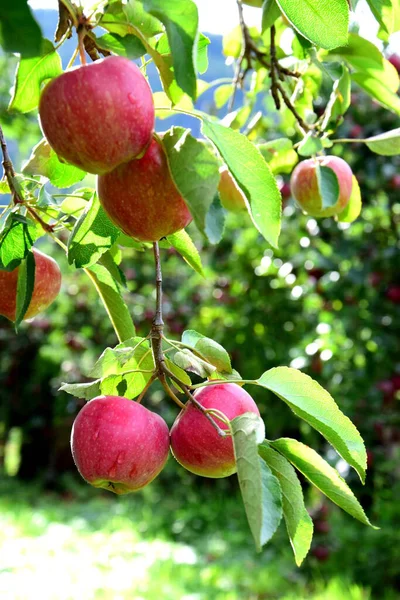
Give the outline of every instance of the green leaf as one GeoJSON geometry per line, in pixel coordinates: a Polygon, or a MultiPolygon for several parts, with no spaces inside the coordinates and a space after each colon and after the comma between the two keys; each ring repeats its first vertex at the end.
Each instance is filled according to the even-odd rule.
{"type": "Polygon", "coordinates": [[[225,349],[214,340],[207,337],[202,337],[196,342],[195,349],[205,357],[207,361],[216,367],[218,371],[229,373],[232,371],[231,363],[229,355],[225,349]]]}
{"type": "Polygon", "coordinates": [[[11,192],[7,179],[6,180],[5,175],[0,181],[0,193],[1,195],[6,194],[10,194],[11,192]]]}
{"type": "Polygon", "coordinates": [[[86,400],[90,400],[100,395],[101,393],[100,386],[101,380],[99,379],[92,382],[73,384],[75,383],[63,383],[59,389],[59,391],[64,391],[69,394],[79,398],[82,398],[86,400]]]}
{"type": "MultiPolygon", "coordinates": [[[[188,374],[182,369],[173,362],[170,360],[166,358],[165,361],[167,368],[183,383],[189,386],[190,386],[192,382],[188,374]]],[[[174,381],[173,383],[176,387],[177,384],[174,381]]]]}
{"type": "Polygon", "coordinates": [[[72,216],[79,217],[83,211],[87,208],[88,202],[84,197],[66,196],[62,202],[60,206],[60,210],[64,213],[72,216]]]}
{"type": "Polygon", "coordinates": [[[12,213],[6,222],[3,230],[0,236],[0,269],[8,271],[14,270],[28,255],[29,251],[35,240],[43,234],[43,231],[39,230],[32,222],[20,214],[12,213]]]}
{"type": "Polygon", "coordinates": [[[261,551],[262,546],[273,536],[282,518],[282,494],[278,479],[274,476],[269,468],[258,454],[258,446],[263,440],[265,436],[265,428],[261,418],[253,413],[246,413],[234,419],[230,422],[237,469],[237,473],[241,492],[249,525],[254,539],[257,551],[261,551]]]}
{"type": "Polygon", "coordinates": [[[123,300],[120,287],[104,266],[98,264],[90,267],[87,272],[91,278],[97,290],[106,310],[117,335],[121,342],[132,337],[135,335],[135,330],[128,308],[123,300]]]}
{"type": "Polygon", "coordinates": [[[15,328],[17,330],[29,307],[32,297],[35,280],[35,258],[33,252],[28,252],[27,256],[21,263],[18,270],[17,292],[16,299],[16,305],[15,328]]]}
{"type": "Polygon", "coordinates": [[[322,209],[334,206],[338,200],[340,191],[338,178],[335,172],[330,167],[322,166],[317,162],[316,169],[316,173],[319,191],[321,198],[322,209]]]}
{"type": "MultiPolygon", "coordinates": [[[[123,272],[119,266],[118,260],[119,258],[119,254],[114,254],[113,251],[114,246],[113,246],[101,256],[98,262],[107,269],[110,274],[117,283],[125,288],[127,285],[126,279],[123,272]]],[[[118,245],[117,248],[119,250],[118,245]]]]}
{"type": "Polygon", "coordinates": [[[274,140],[257,145],[258,148],[264,158],[268,163],[271,170],[274,175],[283,173],[290,174],[298,161],[298,156],[296,152],[293,148],[293,144],[291,140],[287,138],[278,138],[274,140]]]}
{"type": "Polygon", "coordinates": [[[400,128],[392,130],[372,137],[366,139],[365,142],[370,150],[377,154],[387,156],[394,156],[400,154],[400,128]]]}
{"type": "Polygon", "coordinates": [[[345,66],[341,65],[341,69],[342,73],[340,77],[334,81],[332,92],[328,103],[324,113],[324,117],[320,127],[325,131],[330,126],[335,130],[343,120],[343,116],[351,104],[351,79],[349,71],[345,66]]]}
{"type": "Polygon", "coordinates": [[[293,368],[277,367],[266,372],[257,380],[258,384],[273,392],[287,404],[297,416],[304,420],[321,433],[336,450],[359,474],[361,481],[365,481],[365,472],[367,464],[365,447],[362,439],[355,425],[344,415],[328,392],[309,376],[293,368]]]}
{"type": "Polygon", "coordinates": [[[167,34],[169,43],[172,53],[173,66],[177,83],[182,90],[195,100],[196,97],[196,77],[194,59],[196,53],[196,49],[198,30],[198,13],[196,4],[190,0],[176,0],[173,2],[166,2],[163,0],[144,0],[144,7],[146,11],[156,17],[164,24],[167,34]]]}
{"type": "Polygon", "coordinates": [[[226,212],[221,203],[219,194],[217,192],[212,202],[206,215],[205,226],[205,233],[211,244],[218,244],[222,239],[225,227],[225,220],[226,212]]]}
{"type": "MultiPolygon", "coordinates": [[[[147,37],[152,37],[163,31],[162,25],[158,19],[146,12],[143,6],[143,0],[129,0],[126,4],[122,5],[122,9],[127,20],[130,24],[136,27],[141,33],[147,37]]],[[[116,2],[117,7],[121,6],[121,2],[116,2]]]]}
{"type": "Polygon", "coordinates": [[[202,276],[205,277],[200,255],[190,236],[186,233],[185,229],[166,237],[170,243],[182,256],[187,263],[198,273],[202,276]]]}
{"type": "Polygon", "coordinates": [[[199,333],[194,330],[187,330],[183,332],[182,337],[181,339],[184,344],[193,348],[195,348],[197,342],[201,339],[205,337],[205,336],[199,333]]]}
{"type": "Polygon", "coordinates": [[[107,50],[113,53],[133,60],[139,58],[145,54],[146,54],[146,49],[140,39],[134,35],[130,34],[123,36],[121,36],[116,33],[113,34],[109,33],[95,39],[97,46],[105,50],[107,50]]]}
{"type": "Polygon", "coordinates": [[[307,157],[315,155],[323,150],[322,142],[319,137],[312,136],[312,132],[308,133],[298,147],[298,153],[299,155],[307,157]]]}
{"type": "Polygon", "coordinates": [[[43,43],[41,29],[34,18],[26,0],[14,0],[10,2],[5,1],[0,4],[0,43],[5,52],[18,53],[25,58],[31,58],[39,55],[43,43]]]}
{"type": "Polygon", "coordinates": [[[48,40],[44,38],[40,54],[32,58],[21,58],[17,69],[12,98],[9,106],[9,110],[16,110],[25,113],[34,110],[39,104],[41,85],[44,81],[51,79],[62,73],[61,59],[59,55],[55,50],[53,44],[48,40]]]}
{"type": "Polygon", "coordinates": [[[398,115],[400,115],[400,97],[383,85],[379,78],[367,74],[367,75],[360,73],[352,73],[352,79],[372,97],[376,100],[383,106],[394,112],[398,115]]]}
{"type": "Polygon", "coordinates": [[[276,0],[264,0],[262,7],[262,32],[270,28],[280,16],[281,14],[279,7],[277,4],[276,0]]]}
{"type": "Polygon", "coordinates": [[[341,508],[356,519],[365,524],[377,529],[371,525],[362,508],[345,481],[334,468],[329,465],[323,458],[312,449],[296,440],[288,438],[282,438],[277,440],[270,442],[271,446],[281,453],[288,460],[318,489],[341,508]]]}
{"type": "Polygon", "coordinates": [[[207,147],[205,143],[198,140],[191,136],[188,130],[181,127],[172,127],[163,137],[162,141],[166,152],[171,174],[177,188],[187,204],[198,228],[204,233],[205,229],[206,215],[216,193],[219,180],[218,162],[215,156],[207,147]]]}
{"type": "Polygon", "coordinates": [[[216,367],[195,355],[190,349],[184,348],[176,352],[173,357],[173,361],[177,366],[186,371],[190,371],[196,374],[200,377],[205,378],[209,377],[216,369],[216,367]]]}
{"type": "Polygon", "coordinates": [[[57,155],[44,138],[33,148],[30,157],[23,167],[22,172],[27,175],[32,176],[37,175],[41,175],[49,179],[52,185],[61,189],[69,187],[85,178],[86,172],[74,166],[60,161],[57,155]]]}
{"type": "Polygon", "coordinates": [[[99,202],[97,195],[94,192],[92,200],[84,212],[76,223],[68,241],[68,263],[78,268],[89,267],[96,263],[102,254],[106,252],[118,238],[120,231],[109,219],[99,202]]]}
{"type": "Polygon", "coordinates": [[[274,450],[265,442],[260,445],[258,450],[260,455],[269,467],[274,475],[278,479],[282,492],[282,503],[283,513],[289,537],[294,553],[297,566],[301,565],[309,550],[313,535],[313,522],[305,507],[303,494],[301,485],[294,469],[285,457],[274,450]]]}
{"type": "Polygon", "coordinates": [[[349,6],[347,0],[303,0],[300,2],[297,0],[277,0],[278,5],[286,17],[300,34],[321,48],[330,49],[346,44],[348,36],[349,14],[349,6]]]}
{"type": "Polygon", "coordinates": [[[202,127],[203,133],[216,147],[238,185],[247,199],[247,207],[254,224],[259,231],[273,247],[277,247],[281,221],[281,198],[276,181],[268,165],[257,148],[243,135],[208,119],[204,119],[202,127]]]}
{"type": "Polygon", "coordinates": [[[353,174],[353,182],[351,195],[348,203],[344,210],[338,215],[338,221],[343,222],[350,223],[356,220],[361,213],[362,205],[361,191],[357,179],[353,174]]]}
{"type": "Polygon", "coordinates": [[[396,28],[396,10],[400,10],[400,9],[397,5],[397,0],[366,0],[374,16],[378,22],[381,26],[389,35],[395,32],[396,28]]]}

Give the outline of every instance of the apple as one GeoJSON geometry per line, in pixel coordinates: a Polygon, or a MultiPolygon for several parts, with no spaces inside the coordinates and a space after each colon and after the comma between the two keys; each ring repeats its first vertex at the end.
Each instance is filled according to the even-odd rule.
{"type": "Polygon", "coordinates": [[[155,113],[151,90],[146,80],[136,65],[124,57],[111,56],[89,64],[72,68],[49,82],[45,87],[40,97],[39,112],[41,128],[49,144],[60,157],[72,164],[89,172],[99,174],[107,172],[143,153],[150,142],[154,125],[155,113]]]}
{"type": "Polygon", "coordinates": [[[218,189],[222,206],[226,209],[232,212],[240,212],[247,209],[244,195],[238,186],[228,169],[225,166],[220,168],[220,180],[218,189]]]}
{"type": "Polygon", "coordinates": [[[388,287],[386,294],[387,298],[394,304],[400,304],[400,285],[394,284],[393,284],[388,287]]]}
{"type": "Polygon", "coordinates": [[[324,156],[301,161],[295,168],[291,176],[290,185],[293,196],[299,205],[307,214],[317,217],[326,217],[336,215],[343,211],[349,201],[352,192],[353,178],[352,170],[344,160],[335,156],[324,156]],[[316,166],[318,164],[322,166],[331,168],[337,176],[339,184],[339,197],[335,205],[326,208],[322,208],[322,200],[318,186],[316,166]]]}
{"type": "Polygon", "coordinates": [[[169,452],[169,433],[167,425],[161,417],[133,400],[117,396],[100,396],[89,401],[79,412],[74,422],[71,435],[71,450],[77,469],[85,480],[94,487],[106,489],[120,495],[139,490],[151,482],[162,470],[167,460],[169,452]]]}
{"type": "Polygon", "coordinates": [[[388,57],[389,62],[395,67],[399,74],[400,74],[400,56],[396,54],[392,54],[392,55],[388,57]]]}
{"type": "MultiPolygon", "coordinates": [[[[60,290],[61,284],[61,273],[56,261],[47,255],[35,249],[33,251],[35,262],[35,276],[34,287],[30,304],[24,317],[24,319],[32,318],[45,309],[55,300],[60,290]]],[[[9,272],[0,270],[0,315],[7,317],[10,321],[15,321],[16,311],[16,304],[18,277],[19,267],[9,272]]]]}
{"type": "Polygon", "coordinates": [[[97,189],[100,202],[110,218],[120,229],[128,235],[142,241],[154,242],[174,233],[188,225],[192,218],[188,208],[175,186],[170,173],[166,156],[162,144],[154,138],[143,157],[119,166],[111,172],[98,177],[97,189]]]}
{"type": "MultiPolygon", "coordinates": [[[[237,471],[232,440],[229,436],[222,438],[210,423],[196,406],[189,401],[176,419],[170,433],[172,452],[177,461],[185,468],[191,472],[204,477],[217,478],[227,477],[237,471]]],[[[233,383],[219,383],[212,386],[200,388],[194,394],[197,401],[205,408],[213,408],[219,410],[230,420],[246,412],[251,412],[259,415],[259,410],[251,396],[242,388],[238,385],[233,383]]],[[[217,420],[221,427],[225,427],[223,423],[217,420]]]]}

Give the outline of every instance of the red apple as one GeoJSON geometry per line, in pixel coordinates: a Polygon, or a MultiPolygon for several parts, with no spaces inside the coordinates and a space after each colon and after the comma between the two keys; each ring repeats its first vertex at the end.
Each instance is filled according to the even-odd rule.
{"type": "Polygon", "coordinates": [[[157,241],[163,237],[170,235],[187,226],[192,218],[188,208],[175,186],[170,173],[165,153],[161,143],[154,138],[151,144],[142,158],[121,165],[111,172],[98,177],[97,189],[100,201],[111,220],[128,235],[142,241],[157,241]]]}
{"type": "Polygon", "coordinates": [[[307,214],[317,217],[326,217],[336,215],[343,211],[348,203],[352,192],[353,178],[352,170],[344,160],[335,156],[325,156],[305,160],[299,163],[292,173],[290,182],[292,194],[299,205],[307,214]],[[322,208],[322,199],[320,193],[318,184],[316,166],[318,162],[322,166],[331,168],[337,176],[339,184],[339,198],[335,205],[327,208],[322,208]]]}
{"type": "Polygon", "coordinates": [[[152,94],[146,80],[136,65],[124,57],[110,56],[90,64],[77,67],[67,71],[49,82],[44,89],[40,98],[39,111],[41,127],[50,145],[59,156],[74,165],[92,173],[105,173],[143,153],[151,140],[155,115],[152,94]]]}
{"type": "MultiPolygon", "coordinates": [[[[190,401],[177,417],[170,432],[172,452],[177,461],[188,470],[198,475],[214,478],[220,478],[228,476],[236,472],[236,465],[233,444],[231,437],[221,438],[212,425],[205,417],[190,401]]],[[[212,386],[201,388],[195,392],[196,399],[206,408],[213,408],[219,410],[230,420],[246,412],[251,412],[259,415],[259,410],[251,396],[241,387],[232,383],[220,383],[212,386]]],[[[220,425],[224,427],[222,421],[220,425]]]]}
{"type": "Polygon", "coordinates": [[[224,208],[232,212],[240,212],[247,209],[244,195],[238,186],[232,175],[226,167],[220,167],[220,180],[218,188],[221,202],[224,208]]]}
{"type": "Polygon", "coordinates": [[[395,190],[399,190],[400,188],[400,174],[396,174],[391,178],[390,183],[391,188],[395,190]]]}
{"type": "MultiPolygon", "coordinates": [[[[55,260],[39,251],[34,248],[33,252],[35,260],[35,278],[34,287],[30,304],[24,317],[24,319],[32,318],[45,309],[54,301],[60,291],[61,283],[61,272],[55,260]]],[[[14,321],[16,313],[16,303],[18,276],[19,266],[11,272],[0,270],[0,314],[8,318],[9,320],[14,321]]]]}
{"type": "Polygon", "coordinates": [[[395,304],[399,304],[400,302],[400,285],[394,284],[393,284],[388,287],[386,294],[387,298],[393,303],[395,304]]]}
{"type": "Polygon", "coordinates": [[[119,396],[100,396],[88,402],[80,411],[74,422],[71,435],[71,447],[74,461],[82,477],[94,487],[103,488],[118,494],[125,494],[141,489],[153,480],[162,470],[167,460],[169,451],[169,432],[165,421],[158,415],[134,401],[119,396]]]}
{"type": "Polygon", "coordinates": [[[395,67],[399,74],[400,74],[400,56],[396,54],[393,54],[389,57],[388,58],[389,62],[395,67]]]}

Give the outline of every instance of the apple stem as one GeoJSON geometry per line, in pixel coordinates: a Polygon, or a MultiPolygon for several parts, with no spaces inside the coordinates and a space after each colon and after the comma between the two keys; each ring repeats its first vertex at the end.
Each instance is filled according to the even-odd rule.
{"type": "Polygon", "coordinates": [[[85,51],[84,44],[83,40],[86,34],[86,31],[84,27],[78,27],[78,45],[79,51],[80,61],[82,65],[86,65],[87,63],[85,51]]]}

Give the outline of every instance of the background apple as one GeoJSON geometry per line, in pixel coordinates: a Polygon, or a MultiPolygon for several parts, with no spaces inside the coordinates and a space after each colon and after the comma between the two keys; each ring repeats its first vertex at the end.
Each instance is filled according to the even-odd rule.
{"type": "Polygon", "coordinates": [[[39,108],[40,121],[43,132],[51,146],[59,156],[74,165],[92,173],[102,173],[110,171],[120,164],[135,158],[144,151],[151,139],[155,115],[152,94],[146,80],[136,65],[123,57],[111,56],[87,65],[83,65],[67,71],[47,84],[41,96],[39,108]]]}
{"type": "Polygon", "coordinates": [[[319,217],[326,217],[339,214],[346,206],[350,198],[353,184],[352,179],[353,175],[350,166],[342,159],[335,156],[323,156],[304,160],[297,165],[292,173],[290,182],[292,194],[299,205],[308,215],[319,217]],[[317,162],[322,166],[331,168],[337,176],[339,184],[339,197],[335,205],[323,209],[321,196],[318,185],[316,168],[317,162]]]}
{"type": "MultiPolygon", "coordinates": [[[[174,423],[170,433],[171,439],[171,448],[174,456],[179,463],[188,470],[198,475],[215,478],[226,477],[236,472],[236,466],[232,441],[231,437],[221,438],[206,417],[192,404],[188,403],[178,416],[174,423]]],[[[237,384],[229,383],[223,383],[202,388],[195,392],[196,399],[206,408],[214,408],[224,413],[229,420],[247,412],[252,412],[259,415],[259,410],[251,396],[237,384]]],[[[225,427],[221,421],[221,427],[225,427]]]]}
{"type": "Polygon", "coordinates": [[[81,410],[75,419],[71,435],[71,448],[75,463],[82,477],[94,487],[103,488],[118,494],[124,494],[138,490],[150,483],[162,470],[167,460],[169,451],[169,434],[167,425],[160,416],[134,401],[118,396],[100,396],[88,402],[81,410]]]}
{"type": "Polygon", "coordinates": [[[170,174],[166,156],[161,143],[154,138],[151,144],[142,158],[121,165],[111,172],[98,177],[98,194],[101,203],[111,219],[115,223],[128,235],[143,241],[156,241],[181,229],[188,225],[192,218],[188,208],[175,186],[170,174]]]}
{"type": "MultiPolygon", "coordinates": [[[[32,318],[45,309],[54,301],[60,291],[61,283],[61,273],[56,261],[47,255],[35,249],[33,251],[35,262],[35,278],[34,287],[30,304],[26,313],[24,319],[32,318]]],[[[19,267],[10,272],[0,270],[0,314],[8,318],[9,320],[14,321],[16,313],[16,303],[18,276],[19,267]]]]}
{"type": "Polygon", "coordinates": [[[218,188],[221,202],[224,208],[233,212],[240,212],[247,209],[244,196],[230,172],[226,167],[221,167],[220,172],[220,180],[218,188]]]}

